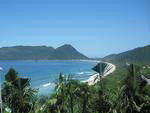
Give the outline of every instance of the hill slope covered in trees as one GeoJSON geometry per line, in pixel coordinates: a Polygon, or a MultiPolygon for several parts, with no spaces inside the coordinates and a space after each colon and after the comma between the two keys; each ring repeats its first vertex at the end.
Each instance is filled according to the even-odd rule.
{"type": "Polygon", "coordinates": [[[55,60],[64,59],[68,60],[66,59],[88,59],[88,57],[87,57],[81,53],[76,50],[75,48],[68,44],[64,45],[55,49],[56,48],[44,46],[18,46],[8,47],[4,47],[0,48],[0,60],[49,60],[53,59],[55,60]]]}
{"type": "Polygon", "coordinates": [[[149,64],[150,62],[150,45],[147,46],[136,48],[132,50],[127,51],[122,53],[116,54],[112,54],[103,58],[103,60],[110,62],[117,63],[127,63],[125,62],[132,63],[136,63],[145,64],[149,64]]]}

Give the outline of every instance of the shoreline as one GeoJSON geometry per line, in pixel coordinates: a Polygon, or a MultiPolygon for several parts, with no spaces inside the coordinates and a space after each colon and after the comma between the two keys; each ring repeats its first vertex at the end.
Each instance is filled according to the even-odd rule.
{"type": "MultiPolygon", "coordinates": [[[[92,75],[86,80],[81,82],[83,82],[86,83],[91,86],[92,85],[96,84],[99,80],[100,82],[99,73],[96,73],[92,75]]],[[[105,71],[104,70],[104,75],[102,76],[102,80],[104,78],[115,71],[116,70],[116,66],[114,64],[106,62],[103,63],[109,64],[108,65],[105,71]]],[[[99,61],[99,63],[100,63],[100,62],[99,61]]]]}
{"type": "Polygon", "coordinates": [[[6,61],[6,62],[11,61],[9,62],[20,61],[33,61],[37,62],[44,61],[79,61],[92,62],[100,62],[98,60],[84,59],[54,59],[46,60],[48,59],[43,60],[45,59],[41,60],[43,59],[39,60],[33,60],[35,59],[32,60],[0,60],[1,61],[5,62],[6,61]]]}

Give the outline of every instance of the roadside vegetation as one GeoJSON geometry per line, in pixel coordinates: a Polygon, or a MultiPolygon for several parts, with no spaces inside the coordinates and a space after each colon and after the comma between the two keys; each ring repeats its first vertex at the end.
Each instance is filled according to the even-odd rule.
{"type": "Polygon", "coordinates": [[[5,76],[5,81],[2,86],[2,90],[3,110],[4,113],[57,113],[150,113],[150,85],[140,77],[143,75],[148,78],[150,73],[150,68],[138,66],[132,64],[127,67],[118,67],[116,71],[110,75],[94,85],[90,86],[77,80],[72,79],[71,76],[66,76],[60,73],[59,77],[56,83],[55,91],[49,97],[43,96],[37,96],[38,90],[31,87],[30,83],[30,79],[24,78],[20,78],[17,73],[14,69],[10,69],[8,73],[5,76]]]}

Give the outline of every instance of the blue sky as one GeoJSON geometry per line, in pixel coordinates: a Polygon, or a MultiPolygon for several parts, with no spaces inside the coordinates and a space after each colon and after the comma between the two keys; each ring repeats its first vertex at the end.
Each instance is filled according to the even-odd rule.
{"type": "Polygon", "coordinates": [[[88,56],[93,57],[101,57],[109,54],[122,52],[133,48],[150,44],[150,0],[0,0],[0,47],[6,46],[23,45],[44,45],[56,47],[60,46],[64,44],[71,44],[81,52],[88,56]]]}

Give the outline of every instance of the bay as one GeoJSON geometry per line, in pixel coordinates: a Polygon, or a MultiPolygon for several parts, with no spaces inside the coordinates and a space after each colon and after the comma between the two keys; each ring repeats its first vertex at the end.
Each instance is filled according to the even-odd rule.
{"type": "Polygon", "coordinates": [[[26,77],[30,78],[31,82],[31,86],[34,88],[37,88],[39,91],[39,95],[48,95],[52,93],[54,89],[56,83],[60,73],[61,72],[66,76],[71,75],[71,76],[73,79],[82,80],[80,81],[88,79],[90,76],[91,75],[95,73],[92,69],[96,64],[96,61],[84,60],[45,60],[37,61],[29,60],[27,61],[0,61],[0,67],[4,68],[3,69],[3,71],[1,73],[2,81],[4,81],[4,77],[10,68],[14,68],[18,73],[18,75],[22,77],[26,77]]]}

